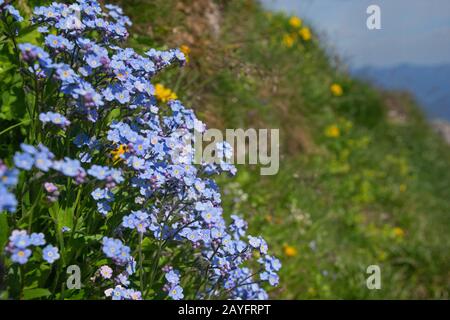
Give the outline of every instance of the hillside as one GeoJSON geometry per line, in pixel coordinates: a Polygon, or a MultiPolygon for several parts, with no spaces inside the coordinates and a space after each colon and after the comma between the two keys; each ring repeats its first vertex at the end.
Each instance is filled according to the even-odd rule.
{"type": "Polygon", "coordinates": [[[254,1],[211,1],[140,0],[131,2],[118,1],[134,21],[133,31],[136,35],[129,42],[136,48],[184,46],[190,60],[184,70],[159,79],[161,83],[170,88],[189,106],[194,108],[210,128],[280,128],[282,155],[279,175],[261,177],[255,167],[243,166],[233,183],[223,183],[224,193],[228,209],[242,214],[250,220],[253,230],[265,236],[283,263],[280,288],[270,293],[275,298],[448,298],[449,273],[450,151],[432,131],[412,99],[404,94],[381,92],[343,72],[338,59],[326,55],[313,31],[311,39],[289,23],[289,17],[266,12],[254,1]],[[366,268],[372,264],[380,264],[382,272],[382,290],[369,291],[365,286],[366,268]],[[342,87],[342,95],[330,91],[332,83],[342,87]]]}
{"type": "Polygon", "coordinates": [[[450,85],[450,65],[420,66],[404,64],[398,66],[381,68],[379,67],[367,67],[353,70],[352,73],[365,79],[369,79],[382,88],[389,88],[395,90],[407,90],[414,93],[418,101],[423,107],[429,118],[440,118],[450,120],[450,96],[448,88],[450,85]]]}

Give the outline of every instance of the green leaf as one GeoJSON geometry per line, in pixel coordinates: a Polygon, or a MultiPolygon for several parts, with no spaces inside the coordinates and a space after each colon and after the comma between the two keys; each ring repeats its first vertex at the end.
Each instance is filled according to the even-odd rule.
{"type": "Polygon", "coordinates": [[[9,231],[8,223],[7,218],[7,213],[0,213],[0,248],[4,248],[8,239],[9,231]]]}
{"type": "Polygon", "coordinates": [[[35,288],[31,289],[25,289],[23,292],[23,298],[27,300],[40,298],[49,296],[51,293],[48,289],[40,288],[35,288]]]}
{"type": "Polygon", "coordinates": [[[50,216],[56,221],[58,226],[58,230],[60,230],[65,226],[72,228],[73,218],[73,208],[60,208],[59,203],[55,202],[52,207],[49,208],[50,216]]]}

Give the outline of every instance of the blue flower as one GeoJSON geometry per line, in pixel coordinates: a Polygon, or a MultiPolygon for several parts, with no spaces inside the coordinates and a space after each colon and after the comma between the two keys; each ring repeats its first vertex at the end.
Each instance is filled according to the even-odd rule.
{"type": "Polygon", "coordinates": [[[45,244],[46,243],[45,238],[43,233],[32,233],[30,236],[30,244],[34,246],[40,246],[45,244]]]}
{"type": "Polygon", "coordinates": [[[75,177],[81,169],[80,161],[75,159],[76,160],[73,160],[67,157],[65,157],[61,169],[63,174],[70,177],[75,177]]]}
{"type": "Polygon", "coordinates": [[[124,273],[119,274],[115,279],[118,282],[125,286],[129,286],[130,282],[128,278],[128,275],[124,273]]]}
{"type": "Polygon", "coordinates": [[[123,265],[127,263],[130,259],[130,248],[128,247],[123,245],[122,241],[116,239],[105,237],[104,237],[102,242],[103,244],[102,249],[106,256],[113,259],[117,264],[123,265]]]}
{"type": "Polygon", "coordinates": [[[37,60],[42,67],[47,67],[53,64],[52,63],[52,62],[50,58],[49,59],[49,54],[41,48],[37,46],[27,43],[23,44],[19,44],[18,46],[21,51],[21,55],[23,60],[29,63],[35,63],[37,60]]]}
{"type": "Polygon", "coordinates": [[[259,247],[261,244],[261,240],[259,238],[251,236],[248,236],[249,242],[250,245],[254,248],[259,248],[259,247]]]}
{"type": "Polygon", "coordinates": [[[112,277],[113,271],[108,265],[103,265],[99,270],[100,275],[105,279],[110,279],[112,277]]]}
{"type": "Polygon", "coordinates": [[[39,116],[40,121],[44,123],[46,123],[50,122],[56,125],[64,128],[70,125],[70,121],[65,117],[62,115],[58,113],[50,112],[46,112],[48,113],[41,113],[39,116]]]}
{"type": "Polygon", "coordinates": [[[120,183],[124,181],[124,177],[122,175],[122,171],[118,169],[113,169],[115,168],[109,170],[111,171],[109,172],[111,177],[116,183],[120,183]]]}
{"type": "Polygon", "coordinates": [[[137,264],[133,257],[131,257],[128,262],[126,270],[126,272],[130,275],[134,274],[136,271],[136,266],[137,264]]]}
{"type": "Polygon", "coordinates": [[[40,26],[42,27],[38,27],[37,30],[39,33],[48,33],[49,31],[48,27],[46,26],[40,26]]]}
{"type": "Polygon", "coordinates": [[[111,294],[112,300],[124,300],[127,296],[127,291],[122,286],[118,285],[112,290],[111,294]]]}
{"type": "Polygon", "coordinates": [[[78,78],[76,74],[70,67],[70,66],[63,64],[58,64],[60,65],[55,65],[56,71],[56,73],[59,79],[60,80],[65,84],[73,84],[77,82],[78,78]]]}
{"type": "Polygon", "coordinates": [[[17,249],[15,250],[14,250],[11,256],[11,260],[22,265],[26,263],[31,254],[31,250],[27,249],[17,249]]]}
{"type": "Polygon", "coordinates": [[[124,89],[120,91],[119,91],[114,94],[114,96],[118,102],[122,103],[120,104],[125,104],[129,102],[130,102],[130,92],[124,89]]]}
{"type": "Polygon", "coordinates": [[[31,170],[32,167],[34,163],[34,157],[27,153],[23,153],[17,152],[16,153],[13,160],[14,160],[15,166],[21,169],[27,170],[31,170]]]}
{"type": "Polygon", "coordinates": [[[54,49],[68,50],[72,50],[74,46],[69,40],[61,36],[57,36],[52,34],[49,34],[45,39],[45,44],[49,47],[53,48],[54,49]]]}
{"type": "Polygon", "coordinates": [[[137,221],[134,215],[132,214],[130,215],[124,216],[122,222],[122,226],[126,228],[133,229],[135,228],[135,225],[137,221]]]}
{"type": "Polygon", "coordinates": [[[58,248],[55,247],[51,245],[47,245],[43,250],[43,259],[49,263],[52,264],[52,263],[60,258],[60,256],[58,252],[58,248]]]}
{"type": "Polygon", "coordinates": [[[224,234],[223,230],[217,228],[213,228],[211,231],[211,237],[215,239],[219,239],[223,237],[224,235],[224,234]]]}
{"type": "Polygon", "coordinates": [[[72,94],[74,98],[79,99],[80,104],[83,106],[91,108],[92,107],[99,107],[104,105],[104,103],[102,99],[102,96],[95,91],[89,83],[83,81],[79,83],[78,87],[74,89],[71,93],[72,94]]]}
{"type": "Polygon", "coordinates": [[[0,211],[4,211],[13,212],[16,210],[17,205],[17,201],[14,194],[10,193],[4,186],[0,184],[0,195],[1,193],[0,202],[0,211]]]}
{"type": "MultiPolygon", "coordinates": [[[[18,178],[19,170],[15,169],[8,170],[5,165],[3,170],[0,168],[0,184],[6,187],[11,187],[15,186],[18,182],[18,178]]],[[[2,166],[0,162],[0,167],[1,167],[2,166]]]]}
{"type": "Polygon", "coordinates": [[[101,59],[100,57],[95,54],[90,54],[85,57],[85,59],[86,63],[92,68],[94,69],[99,67],[102,66],[101,59]]]}
{"type": "Polygon", "coordinates": [[[64,233],[72,231],[70,230],[72,229],[66,226],[64,226],[61,228],[61,232],[64,233]]]}
{"type": "Polygon", "coordinates": [[[266,257],[268,261],[271,265],[271,266],[274,271],[278,271],[280,270],[282,265],[281,264],[280,260],[274,257],[266,256],[268,257],[266,257]]]}
{"type": "Polygon", "coordinates": [[[261,238],[260,239],[260,252],[263,254],[267,254],[268,250],[268,246],[265,240],[261,238]]]}
{"type": "Polygon", "coordinates": [[[180,281],[180,279],[179,272],[175,270],[171,270],[165,274],[165,277],[168,282],[174,285],[179,283],[180,281]]]}
{"type": "Polygon", "coordinates": [[[133,145],[133,149],[136,153],[136,154],[140,156],[144,156],[146,153],[150,145],[149,141],[148,139],[140,138],[139,138],[137,142],[133,145]]]}
{"type": "Polygon", "coordinates": [[[122,224],[123,227],[132,229],[136,229],[138,232],[143,233],[147,231],[147,229],[150,225],[149,219],[148,221],[149,216],[146,212],[142,211],[133,211],[132,214],[123,217],[122,224]]]}
{"type": "Polygon", "coordinates": [[[49,158],[48,154],[43,152],[38,152],[35,156],[35,166],[39,169],[45,172],[46,172],[52,167],[53,163],[49,158]]]}
{"type": "Polygon", "coordinates": [[[105,199],[107,198],[107,194],[108,190],[106,189],[96,188],[91,194],[94,200],[98,200],[105,199]]]}
{"type": "Polygon", "coordinates": [[[14,230],[9,238],[10,242],[10,243],[13,247],[23,249],[27,248],[30,244],[30,238],[25,230],[14,230]]]}
{"type": "Polygon", "coordinates": [[[127,292],[127,298],[131,299],[132,300],[142,300],[142,295],[140,291],[132,290],[134,289],[128,289],[127,292]]]}
{"type": "Polygon", "coordinates": [[[97,210],[104,216],[105,216],[110,212],[111,208],[109,201],[101,201],[97,203],[97,210]]]}
{"type": "Polygon", "coordinates": [[[277,274],[265,271],[266,272],[261,273],[260,275],[260,279],[264,281],[268,281],[271,286],[277,286],[279,282],[279,278],[277,274]]]}
{"type": "Polygon", "coordinates": [[[122,264],[126,263],[131,257],[130,258],[130,253],[131,251],[129,247],[123,245],[121,248],[120,253],[117,258],[118,261],[122,264]]]}
{"type": "Polygon", "coordinates": [[[96,178],[100,180],[103,180],[110,175],[110,170],[109,168],[105,166],[93,165],[87,172],[87,173],[96,178]]]}
{"type": "Polygon", "coordinates": [[[21,16],[19,11],[13,6],[12,5],[9,5],[5,6],[5,8],[14,19],[15,21],[19,22],[23,21],[23,17],[21,16]]]}
{"type": "Polygon", "coordinates": [[[20,146],[23,152],[24,151],[26,153],[31,154],[29,155],[34,155],[37,151],[37,149],[33,146],[32,146],[24,143],[23,142],[20,146]]]}
{"type": "Polygon", "coordinates": [[[181,287],[178,285],[171,287],[168,294],[173,300],[180,300],[184,298],[183,291],[182,287],[181,287]]]}
{"type": "Polygon", "coordinates": [[[134,156],[132,156],[129,160],[129,162],[134,169],[136,170],[140,170],[145,168],[145,160],[141,158],[134,156]]]}

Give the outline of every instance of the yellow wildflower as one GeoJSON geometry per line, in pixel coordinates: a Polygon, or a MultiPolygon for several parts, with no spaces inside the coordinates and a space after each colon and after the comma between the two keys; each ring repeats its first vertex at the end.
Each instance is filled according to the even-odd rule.
{"type": "Polygon", "coordinates": [[[288,34],[285,34],[282,41],[285,47],[290,48],[294,45],[295,39],[292,35],[288,34]]]}
{"type": "Polygon", "coordinates": [[[180,47],[180,51],[184,53],[185,55],[189,55],[191,51],[190,47],[186,45],[181,45],[180,47]]]}
{"type": "Polygon", "coordinates": [[[404,230],[403,229],[399,227],[394,227],[392,231],[394,236],[398,238],[403,238],[405,234],[404,230]]]}
{"type": "Polygon", "coordinates": [[[289,20],[290,27],[291,26],[295,28],[299,28],[302,24],[302,20],[299,17],[295,16],[292,16],[289,20]]]}
{"type": "Polygon", "coordinates": [[[330,87],[330,89],[331,93],[335,96],[342,96],[343,94],[343,89],[339,84],[333,83],[330,87]]]}
{"type": "Polygon", "coordinates": [[[332,138],[336,138],[340,136],[340,130],[338,126],[336,125],[329,125],[325,130],[325,135],[328,137],[332,138]]]}
{"type": "Polygon", "coordinates": [[[177,99],[177,95],[172,91],[168,88],[164,87],[164,85],[160,84],[156,84],[155,87],[155,95],[158,100],[164,103],[169,101],[177,99]]]}
{"type": "Polygon", "coordinates": [[[399,191],[403,193],[404,192],[406,191],[407,187],[405,184],[401,184],[399,187],[399,191]]]}
{"type": "Polygon", "coordinates": [[[181,45],[180,47],[180,51],[184,54],[186,58],[186,62],[189,62],[189,57],[191,50],[189,46],[185,45],[181,45]]]}
{"type": "Polygon", "coordinates": [[[294,247],[286,244],[285,246],[284,244],[284,254],[288,257],[293,257],[297,255],[298,253],[297,249],[294,247]]]}
{"type": "Polygon", "coordinates": [[[121,155],[128,151],[128,146],[124,144],[121,144],[118,148],[110,152],[113,156],[113,160],[116,161],[120,159],[121,159],[121,155]]]}
{"type": "Polygon", "coordinates": [[[304,41],[308,41],[311,40],[312,36],[310,29],[308,27],[304,27],[299,30],[299,34],[304,41]]]}

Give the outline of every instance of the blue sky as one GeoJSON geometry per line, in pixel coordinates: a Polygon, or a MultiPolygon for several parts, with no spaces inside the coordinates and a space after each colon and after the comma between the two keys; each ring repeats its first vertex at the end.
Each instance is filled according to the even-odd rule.
{"type": "Polygon", "coordinates": [[[380,67],[388,67],[404,63],[422,65],[450,64],[450,0],[260,0],[269,9],[281,10],[298,15],[306,20],[317,29],[330,48],[334,49],[351,67],[373,66],[380,67]],[[372,4],[380,5],[381,11],[381,30],[368,30],[366,26],[366,8],[372,4]]]}

